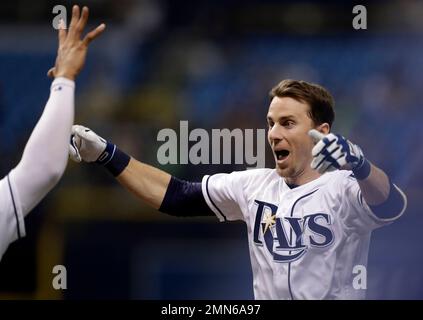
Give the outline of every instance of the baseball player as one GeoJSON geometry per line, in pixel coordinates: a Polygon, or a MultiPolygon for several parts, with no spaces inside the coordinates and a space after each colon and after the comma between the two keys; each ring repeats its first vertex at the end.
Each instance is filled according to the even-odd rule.
{"type": "Polygon", "coordinates": [[[25,235],[24,218],[58,182],[62,175],[67,165],[69,137],[74,119],[74,91],[75,85],[74,81],[84,64],[89,43],[105,29],[105,25],[101,25],[86,35],[84,39],[80,39],[88,18],[88,8],[84,7],[81,14],[78,6],[73,6],[72,17],[68,32],[62,24],[58,32],[59,44],[55,67],[49,70],[48,75],[55,78],[51,86],[51,92],[43,113],[32,133],[27,143],[19,164],[0,181],[0,260],[11,242],[25,235]]]}
{"type": "Polygon", "coordinates": [[[95,162],[106,167],[122,185],[156,209],[175,216],[215,215],[220,221],[241,220],[247,224],[248,240],[254,283],[254,294],[256,299],[363,299],[366,291],[353,286],[354,266],[366,266],[371,232],[375,229],[390,223],[402,215],[406,207],[406,197],[384,172],[366,159],[360,148],[342,136],[330,132],[334,119],[334,102],[327,90],[320,86],[302,81],[284,80],[271,90],[271,102],[267,113],[268,141],[273,152],[276,165],[274,169],[258,169],[203,177],[201,183],[182,181],[160,170],[142,163],[131,157],[87,128],[77,125],[72,128],[70,155],[76,161],[95,162]]]}

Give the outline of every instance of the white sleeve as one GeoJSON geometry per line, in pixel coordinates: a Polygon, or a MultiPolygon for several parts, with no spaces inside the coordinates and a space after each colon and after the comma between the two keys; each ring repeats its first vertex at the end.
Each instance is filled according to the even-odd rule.
{"type": "Polygon", "coordinates": [[[22,212],[19,209],[16,204],[18,200],[16,197],[15,187],[8,176],[0,180],[0,260],[10,243],[24,236],[25,236],[25,229],[22,212]]]}
{"type": "Polygon", "coordinates": [[[25,147],[21,160],[17,166],[10,172],[9,176],[13,189],[17,209],[24,216],[30,212],[52,188],[56,185],[63,174],[67,164],[68,156],[68,146],[72,127],[74,120],[74,94],[75,82],[65,78],[57,78],[52,83],[49,98],[42,115],[32,133],[25,147]]]}
{"type": "Polygon", "coordinates": [[[202,191],[206,202],[211,209],[216,215],[220,221],[246,220],[245,219],[242,212],[241,207],[244,202],[243,188],[243,172],[234,172],[230,174],[217,174],[210,176],[207,175],[202,178],[202,191]]]}
{"type": "Polygon", "coordinates": [[[406,198],[403,192],[396,186],[395,187],[404,198],[404,206],[399,214],[394,217],[386,219],[380,218],[374,214],[366,202],[362,195],[360,187],[355,178],[349,177],[345,177],[342,182],[345,194],[344,202],[342,204],[342,210],[345,224],[348,228],[352,228],[358,231],[362,230],[367,232],[391,223],[400,217],[404,213],[406,206],[406,198]]]}

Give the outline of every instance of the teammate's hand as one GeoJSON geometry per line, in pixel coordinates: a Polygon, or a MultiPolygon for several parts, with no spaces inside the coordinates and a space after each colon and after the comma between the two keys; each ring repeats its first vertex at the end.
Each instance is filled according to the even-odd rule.
{"type": "Polygon", "coordinates": [[[354,144],[342,136],[331,133],[325,135],[315,129],[309,130],[309,135],[312,137],[316,144],[312,150],[313,159],[311,163],[311,168],[318,171],[319,173],[323,173],[326,171],[333,171],[338,169],[355,171],[361,167],[365,161],[363,153],[360,147],[354,144]]]}
{"type": "Polygon", "coordinates": [[[104,152],[107,145],[107,141],[99,136],[94,132],[88,128],[78,125],[74,125],[72,128],[72,132],[70,144],[69,149],[69,154],[72,160],[79,162],[83,161],[88,162],[93,162],[97,161],[104,152]]]}
{"type": "Polygon", "coordinates": [[[101,34],[105,29],[105,24],[101,24],[95,29],[90,32],[81,40],[81,36],[87,22],[89,12],[87,7],[83,7],[81,15],[79,7],[75,5],[72,9],[72,16],[68,32],[65,25],[60,25],[58,33],[59,43],[58,52],[55,64],[55,66],[48,71],[48,76],[52,78],[55,77],[64,77],[74,81],[81,70],[84,64],[89,43],[101,34]]]}

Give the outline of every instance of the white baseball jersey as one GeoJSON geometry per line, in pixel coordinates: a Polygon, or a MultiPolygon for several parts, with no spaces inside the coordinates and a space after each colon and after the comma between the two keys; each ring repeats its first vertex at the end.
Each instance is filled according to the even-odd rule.
{"type": "Polygon", "coordinates": [[[24,219],[15,186],[12,178],[8,175],[0,181],[0,261],[10,243],[26,235],[25,232],[24,219]]]}
{"type": "Polygon", "coordinates": [[[351,176],[351,171],[342,170],[326,173],[311,182],[291,189],[277,173],[275,169],[257,169],[245,171],[205,176],[202,181],[202,191],[206,201],[220,221],[233,220],[243,220],[247,224],[249,248],[253,274],[255,299],[365,299],[365,290],[353,288],[354,266],[360,265],[366,267],[371,231],[396,219],[404,212],[405,208],[393,219],[381,219],[375,216],[362,198],[359,186],[355,178],[351,176]]]}

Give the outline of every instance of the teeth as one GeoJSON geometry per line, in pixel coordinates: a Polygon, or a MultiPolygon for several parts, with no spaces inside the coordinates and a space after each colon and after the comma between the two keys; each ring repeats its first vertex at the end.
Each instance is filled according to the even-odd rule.
{"type": "Polygon", "coordinates": [[[289,155],[289,151],[282,150],[280,151],[275,151],[276,158],[277,160],[281,160],[286,159],[289,155]]]}

